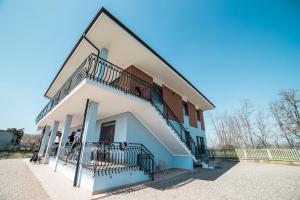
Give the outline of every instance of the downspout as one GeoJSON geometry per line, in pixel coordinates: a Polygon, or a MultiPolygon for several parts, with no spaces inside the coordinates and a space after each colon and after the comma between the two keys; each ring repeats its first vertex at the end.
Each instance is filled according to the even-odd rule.
{"type": "Polygon", "coordinates": [[[86,121],[86,118],[89,102],[91,100],[87,99],[84,113],[84,118],[81,131],[80,143],[81,145],[79,151],[78,159],[77,161],[75,174],[73,184],[74,188],[75,187],[77,186],[77,182],[79,167],[79,165],[81,157],[81,153],[83,145],[82,142],[83,135],[86,121]]]}

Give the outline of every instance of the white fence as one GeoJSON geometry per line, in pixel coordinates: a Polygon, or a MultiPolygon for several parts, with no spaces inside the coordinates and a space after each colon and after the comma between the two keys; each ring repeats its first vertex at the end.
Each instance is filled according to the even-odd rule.
{"type": "Polygon", "coordinates": [[[291,161],[300,161],[300,150],[294,149],[235,149],[237,156],[240,160],[272,160],[291,161]]]}

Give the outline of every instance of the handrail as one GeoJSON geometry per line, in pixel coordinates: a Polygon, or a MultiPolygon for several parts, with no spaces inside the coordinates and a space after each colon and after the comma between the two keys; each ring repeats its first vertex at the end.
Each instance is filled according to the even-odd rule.
{"type": "Polygon", "coordinates": [[[90,79],[115,88],[123,91],[132,95],[137,96],[150,102],[163,117],[168,125],[173,129],[180,139],[188,148],[195,157],[198,158],[198,152],[197,147],[195,142],[188,132],[182,124],[169,106],[163,99],[159,93],[154,87],[154,86],[146,82],[138,77],[115,65],[103,59],[92,53],[86,58],[83,62],[67,80],[60,89],[37,117],[36,123],[40,120],[49,112],[68,94],[85,78],[90,79]]]}

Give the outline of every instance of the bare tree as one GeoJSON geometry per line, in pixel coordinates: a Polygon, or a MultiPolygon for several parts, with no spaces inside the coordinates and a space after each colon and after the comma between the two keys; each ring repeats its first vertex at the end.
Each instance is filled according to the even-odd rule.
{"type": "Polygon", "coordinates": [[[274,102],[270,104],[270,109],[273,116],[282,134],[282,135],[287,142],[289,146],[289,147],[293,148],[295,147],[295,143],[291,134],[285,127],[283,122],[281,118],[281,115],[280,106],[278,102],[274,102]]]}
{"type": "Polygon", "coordinates": [[[215,117],[211,117],[211,122],[213,126],[213,129],[218,141],[218,146],[222,148],[232,148],[234,145],[234,141],[231,134],[230,129],[228,125],[228,121],[229,117],[226,112],[225,113],[219,116],[215,117]]]}
{"type": "Polygon", "coordinates": [[[268,146],[268,141],[267,141],[269,129],[268,131],[268,128],[266,116],[262,111],[260,108],[257,112],[256,121],[256,126],[258,131],[257,131],[256,135],[258,139],[259,145],[265,148],[269,147],[268,146]]]}
{"type": "Polygon", "coordinates": [[[284,124],[284,127],[297,137],[299,137],[300,139],[300,116],[299,112],[300,100],[296,98],[298,97],[296,95],[297,91],[294,89],[290,89],[285,91],[281,91],[279,94],[280,98],[279,103],[281,114],[281,118],[284,124]]]}
{"type": "Polygon", "coordinates": [[[281,91],[278,99],[270,104],[269,109],[271,115],[275,122],[277,129],[270,122],[269,114],[262,109],[258,109],[255,115],[254,109],[249,100],[242,100],[238,109],[230,113],[225,112],[217,116],[211,118],[214,134],[215,132],[214,146],[221,148],[267,148],[272,145],[277,147],[286,146],[283,142],[286,141],[289,148],[294,148],[300,145],[300,113],[299,109],[300,105],[300,101],[297,97],[297,91],[292,89],[281,91]]]}
{"type": "Polygon", "coordinates": [[[279,94],[279,99],[274,102],[273,101],[270,105],[270,109],[273,116],[277,124],[277,125],[281,131],[283,137],[284,137],[291,148],[294,148],[299,140],[300,140],[300,115],[299,113],[300,101],[297,97],[297,91],[294,89],[288,89],[290,90],[281,91],[279,94]]]}
{"type": "Polygon", "coordinates": [[[255,148],[254,131],[252,122],[251,118],[252,118],[253,109],[251,104],[249,100],[244,100],[241,102],[241,106],[239,111],[238,109],[238,117],[239,117],[241,121],[241,125],[243,130],[244,136],[245,138],[249,138],[251,147],[254,148],[255,148]]]}

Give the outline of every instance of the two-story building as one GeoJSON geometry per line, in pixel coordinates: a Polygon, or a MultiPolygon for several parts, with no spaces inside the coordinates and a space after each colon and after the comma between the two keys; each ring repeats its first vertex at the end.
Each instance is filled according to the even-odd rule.
{"type": "Polygon", "coordinates": [[[173,67],[157,53],[103,7],[87,28],[65,61],[44,95],[51,100],[36,118],[37,127],[42,127],[44,135],[39,153],[45,153],[44,163],[48,163],[54,170],[62,173],[74,181],[74,186],[84,186],[93,193],[120,186],[154,179],[154,171],[175,168],[193,170],[195,165],[205,154],[206,147],[205,128],[203,112],[214,108],[213,104],[196,88],[173,67]],[[61,132],[60,142],[56,147],[57,131],[61,132]],[[79,132],[81,136],[79,142],[75,142],[74,135],[79,132]]]}

